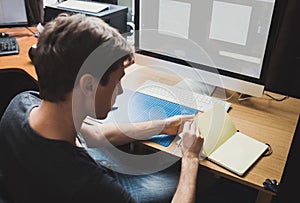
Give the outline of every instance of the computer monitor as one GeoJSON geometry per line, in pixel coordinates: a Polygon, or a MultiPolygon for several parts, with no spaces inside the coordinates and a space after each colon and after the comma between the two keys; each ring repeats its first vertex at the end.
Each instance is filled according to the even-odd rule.
{"type": "Polygon", "coordinates": [[[274,20],[273,12],[275,7],[275,0],[150,0],[135,0],[135,26],[136,30],[135,43],[137,51],[136,60],[137,64],[163,67],[179,75],[192,81],[200,81],[203,83],[228,89],[241,93],[256,96],[262,96],[264,89],[264,80],[266,76],[266,71],[273,40],[277,35],[269,31],[271,29],[276,30],[276,26],[272,25],[274,20]]]}
{"type": "Polygon", "coordinates": [[[1,0],[0,3],[0,27],[13,27],[27,25],[28,23],[27,15],[26,12],[25,1],[23,0],[1,0]]]}

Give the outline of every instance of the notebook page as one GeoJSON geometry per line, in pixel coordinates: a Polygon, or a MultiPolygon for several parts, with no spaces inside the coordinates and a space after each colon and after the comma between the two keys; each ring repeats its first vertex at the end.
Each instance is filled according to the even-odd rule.
{"type": "Polygon", "coordinates": [[[202,155],[207,156],[213,152],[214,150],[220,146],[230,137],[237,131],[231,119],[222,105],[219,104],[215,104],[211,109],[200,115],[195,118],[195,120],[201,133],[204,138],[204,141],[202,155]]]}
{"type": "Polygon", "coordinates": [[[241,176],[248,170],[251,166],[264,152],[268,147],[267,145],[250,137],[239,132],[236,132],[233,136],[229,138],[226,142],[217,149],[210,155],[209,155],[208,159],[237,174],[241,176]]]}

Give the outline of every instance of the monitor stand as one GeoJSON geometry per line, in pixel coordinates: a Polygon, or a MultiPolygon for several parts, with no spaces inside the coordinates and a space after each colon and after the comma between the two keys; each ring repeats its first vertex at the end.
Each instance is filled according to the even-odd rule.
{"type": "Polygon", "coordinates": [[[191,91],[196,93],[203,94],[208,96],[212,96],[212,95],[216,88],[215,86],[209,85],[202,82],[186,78],[182,80],[175,85],[173,86],[180,88],[188,90],[186,91],[191,91]]]}

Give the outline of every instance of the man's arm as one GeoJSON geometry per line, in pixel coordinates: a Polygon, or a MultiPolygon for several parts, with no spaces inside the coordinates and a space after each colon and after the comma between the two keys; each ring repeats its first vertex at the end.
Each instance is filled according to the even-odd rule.
{"type": "Polygon", "coordinates": [[[136,123],[107,123],[103,124],[86,119],[83,123],[81,129],[81,133],[87,144],[89,148],[90,147],[110,146],[111,144],[116,146],[126,144],[138,140],[144,140],[150,137],[155,135],[162,134],[176,135],[182,123],[194,117],[192,114],[187,116],[176,116],[162,120],[158,120],[136,123]]]}
{"type": "Polygon", "coordinates": [[[203,144],[203,139],[199,134],[199,132],[195,125],[194,125],[189,122],[185,122],[183,132],[185,137],[186,136],[195,137],[193,142],[192,144],[186,152],[183,152],[181,171],[179,182],[176,192],[173,198],[172,203],[179,203],[183,202],[187,203],[191,203],[195,201],[196,193],[196,187],[197,177],[199,162],[199,154],[203,144]]]}

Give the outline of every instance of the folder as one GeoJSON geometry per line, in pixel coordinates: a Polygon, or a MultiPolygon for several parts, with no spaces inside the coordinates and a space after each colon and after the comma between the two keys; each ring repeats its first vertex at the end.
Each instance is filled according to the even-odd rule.
{"type": "Polygon", "coordinates": [[[100,12],[109,8],[109,6],[108,4],[104,4],[96,2],[76,1],[78,0],[69,0],[58,4],[57,7],[60,8],[64,8],[81,11],[85,11],[89,12],[96,13],[100,12]]]}

